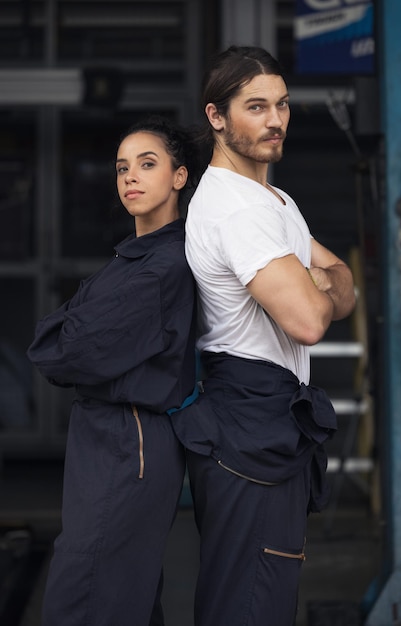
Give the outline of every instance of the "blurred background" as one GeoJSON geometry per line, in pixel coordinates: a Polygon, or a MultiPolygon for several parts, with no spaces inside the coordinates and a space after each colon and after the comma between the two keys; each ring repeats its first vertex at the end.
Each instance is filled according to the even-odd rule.
{"type": "MultiPolygon", "coordinates": [[[[51,387],[32,368],[25,355],[37,321],[72,295],[81,279],[98,269],[113,253],[113,246],[133,228],[130,220],[116,199],[113,162],[120,134],[137,118],[154,111],[189,126],[204,120],[199,104],[202,73],[210,56],[231,44],[263,46],[281,61],[290,93],[291,119],[283,160],[269,169],[270,181],[293,195],[316,238],[351,265],[357,286],[357,308],[349,319],[333,324],[324,340],[312,349],[312,383],[327,389],[340,419],[338,436],[329,445],[329,476],[333,492],[328,510],[310,521],[309,549],[300,596],[299,626],[362,624],[387,626],[401,624],[401,271],[400,238],[401,200],[401,46],[396,26],[401,23],[401,2],[390,0],[0,0],[0,623],[4,626],[39,626],[41,596],[53,539],[59,530],[63,461],[72,393],[51,387]]],[[[185,484],[178,518],[166,556],[166,626],[191,626],[193,590],[197,564],[197,540],[189,491],[185,484]]]]}

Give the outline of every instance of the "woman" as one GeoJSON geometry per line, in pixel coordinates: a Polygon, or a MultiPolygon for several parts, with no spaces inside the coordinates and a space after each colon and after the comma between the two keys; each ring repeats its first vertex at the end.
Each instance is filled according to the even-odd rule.
{"type": "Polygon", "coordinates": [[[101,270],[81,283],[71,300],[38,323],[34,340],[28,351],[29,358],[52,384],[75,387],[76,393],[70,419],[65,465],[61,535],[56,539],[44,600],[43,626],[63,626],[79,624],[98,626],[154,626],[164,624],[160,601],[163,556],[168,533],[175,516],[185,469],[184,453],[173,432],[168,413],[190,400],[195,384],[194,313],[194,283],[184,255],[184,222],[179,213],[179,197],[188,185],[189,160],[196,156],[184,132],[162,119],[152,118],[131,128],[118,147],[116,162],[117,189],[122,204],[135,221],[135,232],[116,246],[114,258],[101,270]]]}

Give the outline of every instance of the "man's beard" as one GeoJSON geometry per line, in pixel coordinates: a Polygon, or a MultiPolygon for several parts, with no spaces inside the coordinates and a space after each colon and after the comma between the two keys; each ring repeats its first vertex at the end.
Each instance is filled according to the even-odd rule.
{"type": "Polygon", "coordinates": [[[234,152],[242,156],[261,163],[273,163],[277,162],[282,158],[283,150],[283,142],[276,146],[269,146],[267,151],[265,142],[268,138],[277,137],[284,139],[286,135],[281,129],[273,129],[256,143],[246,135],[237,134],[229,124],[225,131],[224,138],[225,144],[234,152]],[[262,147],[259,148],[260,143],[262,147]]]}

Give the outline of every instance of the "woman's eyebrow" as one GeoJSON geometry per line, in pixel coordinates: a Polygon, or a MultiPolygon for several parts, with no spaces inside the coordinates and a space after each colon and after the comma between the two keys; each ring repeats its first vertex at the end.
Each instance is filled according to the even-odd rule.
{"type": "MultiPolygon", "coordinates": [[[[145,157],[149,155],[154,155],[152,156],[158,157],[158,154],[155,152],[149,150],[138,154],[136,158],[141,158],[145,157]]],[[[122,157],[117,159],[116,158],[116,163],[122,162],[126,162],[128,159],[122,157]]]]}
{"type": "Polygon", "coordinates": [[[157,157],[158,156],[157,153],[154,152],[149,150],[150,151],[146,151],[137,155],[137,157],[144,157],[149,155],[153,155],[157,157]]]}

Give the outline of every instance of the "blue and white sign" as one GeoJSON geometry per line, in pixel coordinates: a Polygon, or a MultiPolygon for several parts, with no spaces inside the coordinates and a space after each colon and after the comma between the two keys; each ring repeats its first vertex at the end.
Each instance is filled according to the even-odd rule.
{"type": "Polygon", "coordinates": [[[374,12],[372,0],[297,0],[297,11],[295,21],[295,35],[297,47],[297,72],[312,74],[373,74],[375,69],[374,12]]]}

